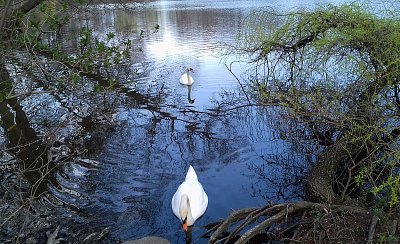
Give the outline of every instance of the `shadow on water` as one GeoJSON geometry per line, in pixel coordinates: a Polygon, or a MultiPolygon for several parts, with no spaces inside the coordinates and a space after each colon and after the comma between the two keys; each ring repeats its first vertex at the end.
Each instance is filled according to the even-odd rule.
{"type": "MultiPolygon", "coordinates": [[[[31,125],[23,108],[16,97],[0,101],[0,107],[1,125],[6,135],[8,152],[12,154],[17,159],[19,171],[31,184],[30,190],[27,194],[35,198],[41,195],[47,191],[47,181],[51,182],[56,186],[58,186],[57,182],[51,172],[57,167],[55,164],[51,164],[52,157],[48,155],[49,146],[42,142],[31,125]]],[[[2,92],[11,92],[5,89],[12,87],[11,79],[8,72],[5,68],[4,63],[1,63],[0,71],[2,83],[2,92]]]]}

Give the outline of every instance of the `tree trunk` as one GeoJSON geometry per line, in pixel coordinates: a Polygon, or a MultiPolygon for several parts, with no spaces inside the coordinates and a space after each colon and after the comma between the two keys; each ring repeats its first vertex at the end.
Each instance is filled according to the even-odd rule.
{"type": "Polygon", "coordinates": [[[7,36],[8,33],[12,30],[15,25],[16,21],[22,16],[28,13],[42,2],[46,0],[28,0],[24,1],[6,0],[6,1],[3,7],[0,12],[0,32],[3,36],[7,36]]]}
{"type": "Polygon", "coordinates": [[[1,14],[0,25],[0,29],[2,32],[5,26],[5,21],[10,9],[12,2],[12,0],[7,0],[5,3],[3,10],[0,12],[1,14]]]}
{"type": "Polygon", "coordinates": [[[327,148],[319,157],[316,165],[312,168],[308,177],[308,183],[307,192],[310,199],[314,201],[320,201],[325,202],[330,204],[335,203],[338,198],[335,193],[333,189],[334,179],[334,175],[342,164],[351,157],[350,152],[353,154],[362,150],[363,144],[358,142],[349,142],[346,137],[342,137],[344,138],[340,139],[332,145],[327,148]]]}

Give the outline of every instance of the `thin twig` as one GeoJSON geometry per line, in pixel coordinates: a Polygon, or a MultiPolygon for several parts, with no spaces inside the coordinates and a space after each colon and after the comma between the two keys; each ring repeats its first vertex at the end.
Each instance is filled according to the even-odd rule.
{"type": "MultiPolygon", "coordinates": [[[[294,232],[292,236],[292,239],[295,239],[300,231],[300,226],[301,228],[300,224],[298,227],[294,232]]],[[[304,220],[304,219],[306,215],[307,211],[303,211],[300,221],[304,220]]]]}
{"type": "Polygon", "coordinates": [[[245,90],[243,85],[238,77],[233,73],[232,68],[232,62],[228,68],[228,66],[226,63],[225,65],[228,70],[234,77],[238,82],[242,90],[246,97],[249,104],[251,104],[251,103],[250,99],[245,90]]]}

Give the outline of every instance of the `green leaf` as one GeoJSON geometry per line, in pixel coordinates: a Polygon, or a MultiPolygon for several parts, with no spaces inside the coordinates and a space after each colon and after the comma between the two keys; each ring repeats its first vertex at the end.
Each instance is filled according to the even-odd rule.
{"type": "Polygon", "coordinates": [[[5,93],[0,93],[0,102],[4,101],[6,98],[7,97],[5,93]]]}
{"type": "Polygon", "coordinates": [[[94,92],[101,92],[102,88],[101,85],[97,84],[95,84],[94,87],[94,92]]]}
{"type": "Polygon", "coordinates": [[[108,34],[107,32],[107,39],[110,40],[115,37],[115,34],[113,32],[109,32],[108,34]]]}

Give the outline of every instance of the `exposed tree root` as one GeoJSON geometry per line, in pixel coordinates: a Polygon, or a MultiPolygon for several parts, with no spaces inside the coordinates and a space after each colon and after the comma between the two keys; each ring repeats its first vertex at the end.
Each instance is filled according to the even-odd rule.
{"type": "Polygon", "coordinates": [[[218,242],[223,243],[245,243],[251,243],[251,239],[261,233],[267,233],[270,240],[278,240],[288,242],[297,243],[303,241],[299,237],[301,231],[303,237],[307,237],[307,233],[303,230],[309,229],[310,233],[308,235],[312,234],[314,240],[329,240],[330,234],[328,230],[322,231],[315,231],[318,229],[324,229],[325,224],[329,216],[341,214],[344,215],[353,214],[365,216],[370,213],[364,208],[340,205],[330,205],[303,201],[300,202],[287,203],[270,205],[260,208],[249,208],[233,212],[222,222],[218,224],[210,238],[208,243],[214,243],[218,242]],[[310,216],[314,221],[306,221],[306,215],[310,216]],[[231,233],[227,236],[222,238],[221,234],[227,232],[231,233]],[[239,239],[234,240],[240,234],[239,239]]]}

